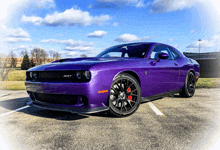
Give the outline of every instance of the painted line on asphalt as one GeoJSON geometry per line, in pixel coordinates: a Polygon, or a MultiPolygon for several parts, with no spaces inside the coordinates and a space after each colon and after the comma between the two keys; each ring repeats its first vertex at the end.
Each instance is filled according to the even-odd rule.
{"type": "Polygon", "coordinates": [[[5,116],[18,111],[25,109],[31,106],[25,106],[20,108],[19,108],[15,110],[5,113],[0,115],[0,117],[5,116]]]}
{"type": "Polygon", "coordinates": [[[148,102],[148,104],[154,112],[158,115],[165,116],[152,102],[148,102]]]}

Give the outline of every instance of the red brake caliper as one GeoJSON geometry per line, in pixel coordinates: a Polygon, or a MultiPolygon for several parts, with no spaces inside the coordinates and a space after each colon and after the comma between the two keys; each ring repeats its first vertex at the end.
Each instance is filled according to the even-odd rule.
{"type": "MultiPolygon", "coordinates": [[[[128,93],[131,92],[131,89],[130,86],[127,90],[128,93]]],[[[131,100],[132,100],[132,96],[128,96],[128,99],[131,100]]]]}

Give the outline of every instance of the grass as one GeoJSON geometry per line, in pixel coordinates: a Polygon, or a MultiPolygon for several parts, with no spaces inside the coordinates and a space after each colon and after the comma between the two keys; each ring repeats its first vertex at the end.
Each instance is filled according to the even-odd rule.
{"type": "MultiPolygon", "coordinates": [[[[17,70],[17,69],[9,73],[9,75],[6,81],[0,81],[0,89],[13,90],[25,90],[24,82],[26,77],[26,71],[24,70],[17,70]]],[[[197,88],[220,88],[220,78],[199,78],[199,79],[196,85],[197,88]]]]}
{"type": "Polygon", "coordinates": [[[13,69],[17,70],[21,70],[21,68],[19,67],[17,67],[13,69]]]}
{"type": "Polygon", "coordinates": [[[14,70],[10,72],[9,71],[8,79],[7,77],[6,81],[0,81],[0,89],[9,90],[25,90],[25,87],[24,82],[26,78],[26,70],[18,70],[16,69],[14,70]]]}
{"type": "Polygon", "coordinates": [[[25,86],[24,81],[0,81],[0,89],[9,90],[25,90],[25,86]]]}
{"type": "Polygon", "coordinates": [[[10,72],[6,81],[25,81],[26,77],[26,70],[15,70],[11,72],[10,72]]]}
{"type": "Polygon", "coordinates": [[[220,88],[220,78],[199,78],[198,82],[196,83],[196,87],[199,88],[220,88]]]}

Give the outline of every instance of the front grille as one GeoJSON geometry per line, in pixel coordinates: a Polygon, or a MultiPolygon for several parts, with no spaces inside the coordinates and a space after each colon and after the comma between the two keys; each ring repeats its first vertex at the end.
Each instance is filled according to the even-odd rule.
{"type": "Polygon", "coordinates": [[[80,96],[74,95],[58,94],[51,94],[37,93],[33,93],[36,99],[37,100],[43,102],[54,104],[59,104],[72,105],[76,105],[78,102],[78,97],[80,96]]]}
{"type": "MultiPolygon", "coordinates": [[[[77,71],[76,70],[74,71],[38,71],[26,72],[26,81],[43,82],[53,81],[57,81],[74,82],[87,82],[90,81],[83,76],[83,78],[81,80],[77,79],[76,74],[77,71]],[[31,75],[32,73],[32,77],[31,79],[31,75]]],[[[82,70],[81,71],[82,73],[82,70]]]]}
{"type": "Polygon", "coordinates": [[[33,78],[31,80],[30,73],[30,72],[25,73],[27,74],[27,79],[25,80],[39,81],[43,82],[44,81],[70,81],[71,77],[74,77],[75,75],[75,71],[36,71],[32,72],[32,74],[33,78]]]}

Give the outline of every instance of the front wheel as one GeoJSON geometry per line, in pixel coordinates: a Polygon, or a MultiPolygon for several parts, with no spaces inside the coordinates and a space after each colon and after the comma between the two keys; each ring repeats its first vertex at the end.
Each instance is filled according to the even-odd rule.
{"type": "Polygon", "coordinates": [[[195,79],[195,75],[191,72],[190,71],[187,75],[184,86],[182,90],[179,94],[181,95],[179,96],[186,97],[192,97],[194,95],[195,91],[196,83],[195,79]]]}
{"type": "Polygon", "coordinates": [[[138,108],[140,104],[141,100],[141,91],[140,86],[137,80],[132,76],[128,74],[124,73],[123,74],[119,74],[113,81],[111,85],[111,87],[109,95],[109,112],[113,115],[119,117],[127,116],[133,114],[138,108]]]}

